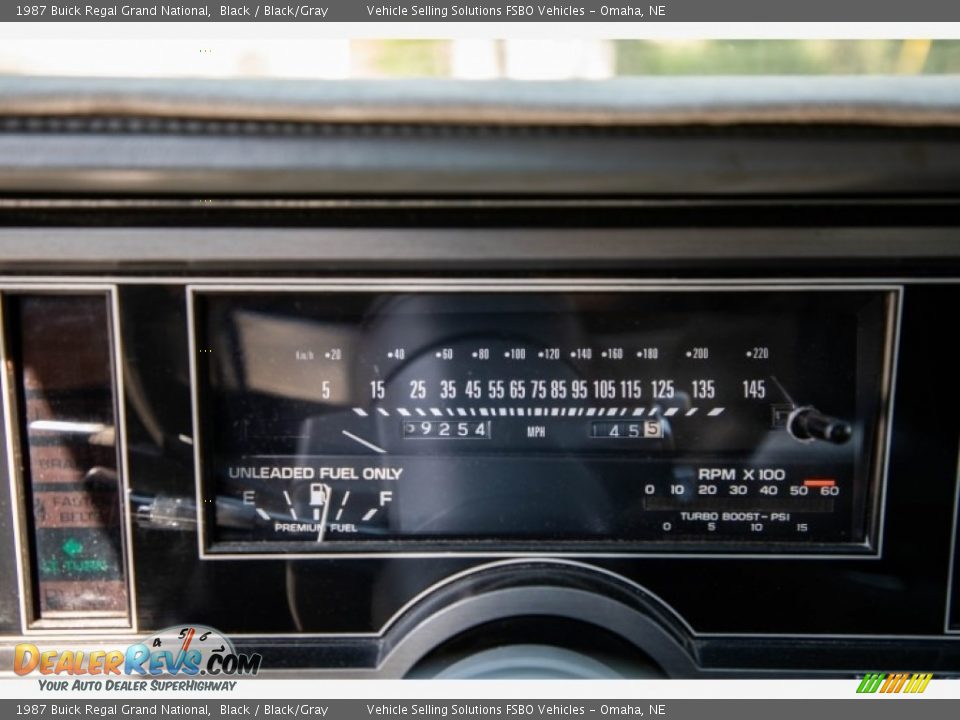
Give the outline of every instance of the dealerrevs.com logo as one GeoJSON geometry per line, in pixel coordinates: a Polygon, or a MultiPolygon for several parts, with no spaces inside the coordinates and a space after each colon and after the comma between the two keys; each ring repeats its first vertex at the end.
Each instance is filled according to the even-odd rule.
{"type": "Polygon", "coordinates": [[[167,628],[125,648],[88,650],[68,650],[40,649],[35,644],[25,643],[16,646],[14,660],[14,672],[21,676],[37,673],[42,675],[93,676],[224,676],[255,676],[259,671],[262,658],[259,654],[238,653],[229,639],[217,630],[200,625],[167,628]]]}

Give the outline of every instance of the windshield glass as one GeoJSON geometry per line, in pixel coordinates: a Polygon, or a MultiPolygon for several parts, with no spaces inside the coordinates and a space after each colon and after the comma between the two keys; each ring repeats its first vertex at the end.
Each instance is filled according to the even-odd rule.
{"type": "Polygon", "coordinates": [[[34,39],[6,39],[0,47],[0,74],[42,76],[280,78],[340,79],[419,78],[542,80],[601,79],[622,76],[784,75],[893,75],[950,74],[960,72],[960,40],[736,40],[472,39],[423,40],[415,39],[271,39],[202,40],[120,39],[44,40],[34,39]]]}

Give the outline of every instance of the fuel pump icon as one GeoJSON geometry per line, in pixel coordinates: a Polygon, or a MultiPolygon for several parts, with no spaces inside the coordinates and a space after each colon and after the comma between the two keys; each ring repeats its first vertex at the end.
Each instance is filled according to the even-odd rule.
{"type": "Polygon", "coordinates": [[[330,487],[323,483],[311,483],[310,488],[310,496],[309,503],[313,510],[313,516],[315,520],[320,520],[321,510],[328,506],[332,491],[330,487]]]}
{"type": "Polygon", "coordinates": [[[323,483],[312,483],[310,486],[310,496],[309,505],[317,507],[322,507],[326,505],[330,496],[331,488],[327,485],[323,483]]]}

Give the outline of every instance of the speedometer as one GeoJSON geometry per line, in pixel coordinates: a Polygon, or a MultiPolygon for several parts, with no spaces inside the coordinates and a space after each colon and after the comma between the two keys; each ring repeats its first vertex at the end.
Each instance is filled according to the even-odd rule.
{"type": "Polygon", "coordinates": [[[206,288],[192,292],[198,459],[204,549],[212,555],[237,553],[624,552],[734,553],[738,552],[869,553],[877,551],[877,510],[882,486],[884,438],[897,293],[896,288],[728,286],[542,287],[468,285],[454,289],[375,288],[206,288]]]}

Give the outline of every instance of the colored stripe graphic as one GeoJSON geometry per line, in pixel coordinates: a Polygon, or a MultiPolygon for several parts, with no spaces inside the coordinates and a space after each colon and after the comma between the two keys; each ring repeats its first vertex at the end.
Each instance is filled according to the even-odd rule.
{"type": "Polygon", "coordinates": [[[881,673],[868,673],[862,679],[856,691],[857,693],[868,694],[878,693],[885,694],[895,694],[899,693],[918,694],[923,693],[932,678],[932,673],[895,673],[891,674],[881,673]]]}
{"type": "Polygon", "coordinates": [[[188,632],[182,644],[181,653],[186,652],[189,648],[191,642],[195,634],[195,629],[191,627],[188,632]]]}
{"type": "Polygon", "coordinates": [[[858,693],[874,693],[887,675],[876,673],[870,673],[865,675],[860,685],[857,690],[858,693]]]}

